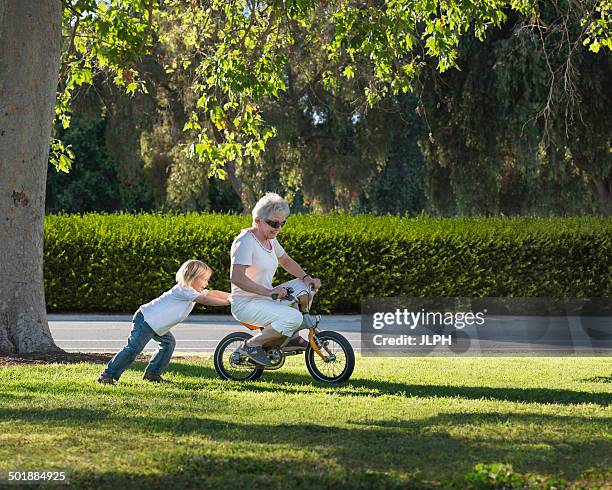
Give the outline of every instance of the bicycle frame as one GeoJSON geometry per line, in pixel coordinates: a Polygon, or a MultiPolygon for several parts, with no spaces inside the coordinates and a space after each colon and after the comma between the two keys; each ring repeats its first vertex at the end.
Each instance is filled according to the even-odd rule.
{"type": "MultiPolygon", "coordinates": [[[[298,305],[298,309],[303,315],[306,326],[300,330],[308,329],[308,339],[311,346],[315,353],[325,361],[333,360],[333,355],[329,350],[326,345],[318,341],[316,334],[319,332],[317,327],[320,320],[320,315],[315,316],[316,320],[313,319],[309,311],[311,300],[311,287],[309,284],[306,294],[299,295],[297,298],[293,296],[293,289],[287,288],[287,297],[280,299],[292,302],[298,305]],[[327,355],[323,354],[321,350],[322,348],[327,351],[327,355]]],[[[263,329],[264,327],[249,324],[245,322],[239,322],[251,330],[263,329]]],[[[280,347],[285,343],[290,339],[286,339],[280,347]]]]}
{"type": "MultiPolygon", "coordinates": [[[[287,357],[302,354],[308,371],[315,380],[327,383],[339,383],[348,380],[353,372],[355,361],[353,349],[349,341],[339,333],[333,331],[319,330],[320,315],[311,315],[309,310],[312,297],[310,288],[300,284],[298,293],[294,295],[294,291],[287,287],[288,294],[282,299],[290,302],[303,314],[303,322],[298,330],[308,330],[308,346],[292,348],[288,347],[290,337],[283,342],[275,341],[273,334],[263,347],[270,363],[259,363],[253,360],[250,355],[242,351],[242,346],[253,336],[244,332],[233,332],[221,339],[215,350],[214,359],[215,370],[223,380],[255,381],[261,377],[264,371],[280,369],[284,364],[287,357]]],[[[256,325],[240,322],[250,330],[255,331],[269,327],[262,324],[256,325]]],[[[278,297],[274,295],[272,299],[276,300],[278,297]]]]}

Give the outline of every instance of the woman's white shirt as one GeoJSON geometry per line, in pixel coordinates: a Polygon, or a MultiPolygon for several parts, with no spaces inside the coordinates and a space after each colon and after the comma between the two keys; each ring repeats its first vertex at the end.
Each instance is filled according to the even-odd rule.
{"type": "MultiPolygon", "coordinates": [[[[255,237],[252,231],[248,229],[243,229],[233,242],[231,248],[231,269],[236,265],[244,265],[249,266],[246,270],[246,276],[258,284],[267,288],[271,289],[274,276],[279,264],[278,258],[283,256],[286,252],[276,239],[270,240],[273,249],[269,250],[255,237]]],[[[248,299],[256,297],[261,298],[261,295],[243,290],[236,285],[232,283],[231,288],[231,301],[242,299],[248,299]]]]}

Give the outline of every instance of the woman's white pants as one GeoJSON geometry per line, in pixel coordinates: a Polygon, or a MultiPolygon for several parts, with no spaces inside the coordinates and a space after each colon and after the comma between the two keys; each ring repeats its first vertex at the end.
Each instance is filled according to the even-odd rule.
{"type": "MultiPolygon", "coordinates": [[[[293,335],[300,327],[303,321],[303,314],[295,308],[289,306],[287,302],[276,301],[271,298],[263,296],[257,296],[246,298],[231,298],[231,310],[232,314],[238,321],[262,327],[270,326],[279,333],[289,337],[293,335]]],[[[299,278],[282,284],[280,286],[294,288],[294,294],[298,294],[299,290],[304,284],[299,278]]]]}

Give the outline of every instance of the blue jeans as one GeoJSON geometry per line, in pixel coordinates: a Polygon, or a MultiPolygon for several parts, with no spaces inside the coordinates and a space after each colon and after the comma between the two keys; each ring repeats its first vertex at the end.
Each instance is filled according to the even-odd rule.
{"type": "Polygon", "coordinates": [[[144,349],[146,345],[151,339],[155,339],[159,343],[159,347],[157,351],[150,361],[146,369],[146,373],[150,375],[161,375],[167,367],[174,350],[176,342],[174,336],[169,332],[162,336],[156,334],[144,319],[142,312],[138,311],[133,318],[133,328],[128,339],[127,344],[120,352],[118,352],[108,364],[104,373],[118,380],[123,372],[133,363],[136,358],[144,349]]]}

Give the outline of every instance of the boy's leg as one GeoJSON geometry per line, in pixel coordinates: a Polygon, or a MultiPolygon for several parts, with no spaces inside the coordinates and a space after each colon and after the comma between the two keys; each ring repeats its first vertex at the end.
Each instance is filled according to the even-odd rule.
{"type": "Polygon", "coordinates": [[[159,343],[159,347],[157,351],[150,361],[145,371],[145,376],[158,376],[162,374],[168,366],[176,344],[175,337],[169,332],[162,336],[156,335],[153,338],[159,343]]]}
{"type": "Polygon", "coordinates": [[[123,372],[133,363],[136,358],[143,350],[146,345],[156,333],[146,323],[142,314],[139,312],[134,318],[133,323],[133,327],[125,347],[114,356],[105,369],[104,373],[112,377],[113,379],[118,380],[123,372]]]}

